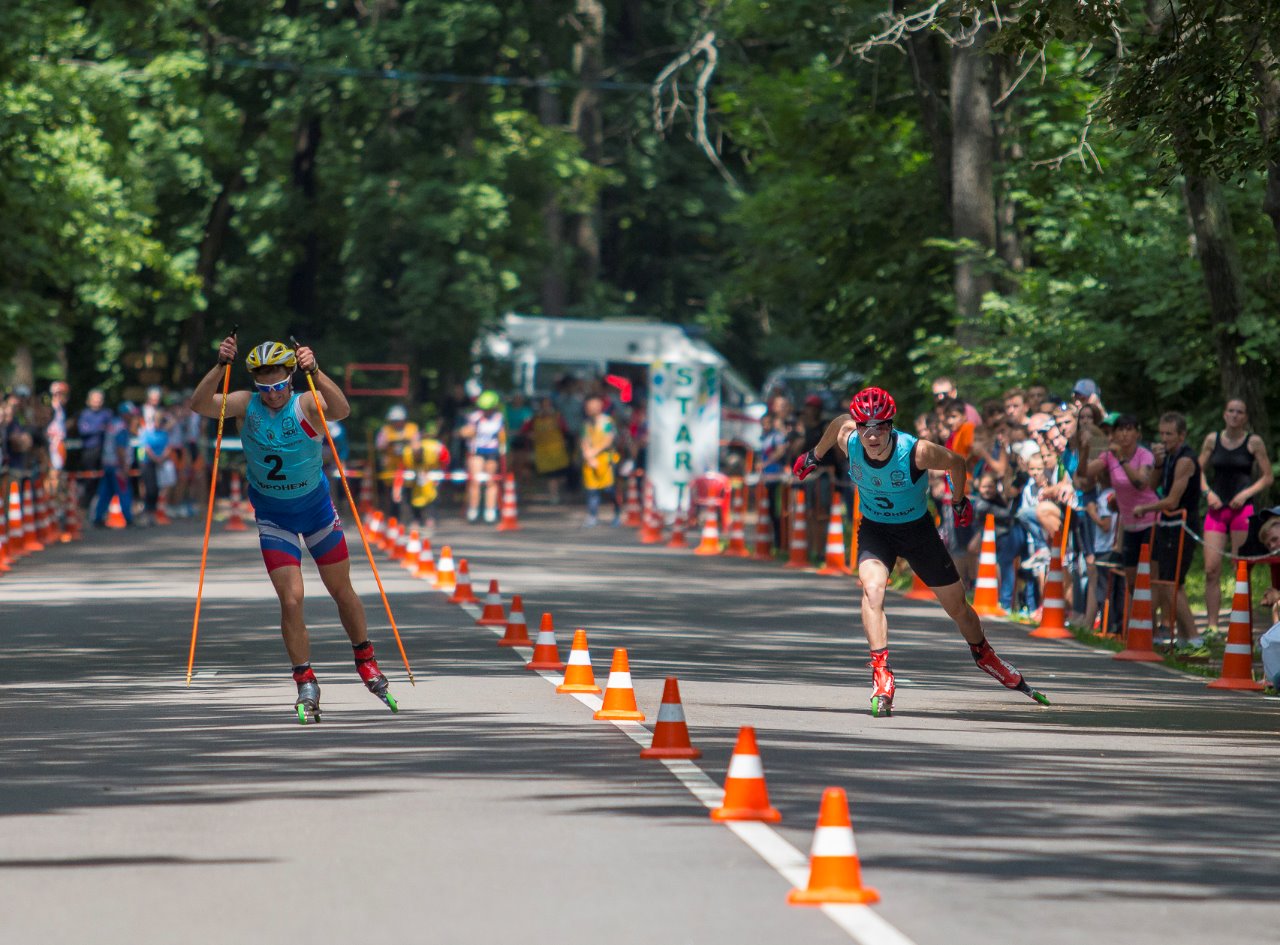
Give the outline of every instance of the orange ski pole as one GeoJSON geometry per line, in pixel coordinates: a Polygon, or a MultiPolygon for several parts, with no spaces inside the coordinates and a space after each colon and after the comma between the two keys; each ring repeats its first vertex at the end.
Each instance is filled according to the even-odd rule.
{"type": "MultiPolygon", "coordinates": [[[[335,444],[328,428],[322,405],[312,376],[307,372],[306,377],[320,418],[320,422],[335,462],[352,515],[355,521],[378,588],[411,685],[417,686],[412,671],[374,559],[360,515],[335,444]]],[[[290,340],[296,350],[299,345],[296,339],[291,336],[290,340]]]]}
{"type": "MultiPolygon", "coordinates": [[[[229,392],[231,365],[230,361],[225,367],[222,389],[222,396],[213,458],[199,577],[185,686],[189,687],[191,682],[196,646],[204,580],[206,571],[207,557],[215,498],[219,458],[224,426],[226,405],[229,392]]],[[[234,338],[238,332],[238,324],[230,334],[234,338]]]]}

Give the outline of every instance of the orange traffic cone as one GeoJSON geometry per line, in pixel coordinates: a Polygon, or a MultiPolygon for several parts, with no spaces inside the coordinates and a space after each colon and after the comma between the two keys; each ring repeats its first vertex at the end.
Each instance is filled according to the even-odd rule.
{"type": "Polygon", "coordinates": [[[727,773],[722,806],[712,810],[710,815],[713,820],[720,821],[748,820],[775,823],[781,820],[781,812],[770,806],[761,757],[757,746],[754,727],[742,725],[727,773]]]}
{"type": "Polygon", "coordinates": [[[787,898],[788,903],[795,905],[820,905],[826,903],[869,904],[880,901],[879,893],[874,889],[862,886],[859,861],[844,789],[832,787],[824,791],[811,849],[810,874],[806,889],[793,888],[787,898]]]}
{"type": "Polygon", "coordinates": [[[551,613],[543,613],[539,632],[534,647],[533,656],[525,668],[531,670],[541,670],[562,671],[566,665],[558,658],[558,646],[555,638],[552,617],[551,613]]]}
{"type": "Polygon", "coordinates": [[[24,518],[25,535],[24,540],[24,549],[27,553],[44,550],[45,545],[41,542],[39,533],[40,525],[40,510],[36,505],[31,480],[26,480],[25,503],[26,514],[24,518]]]}
{"type": "Polygon", "coordinates": [[[833,498],[829,519],[824,565],[816,573],[822,575],[851,575],[854,571],[847,565],[844,537],[842,504],[838,498],[833,498]]]}
{"type": "Polygon", "coordinates": [[[639,539],[642,544],[654,544],[662,541],[662,523],[661,514],[656,508],[656,502],[653,484],[647,481],[644,497],[644,505],[642,511],[642,524],[639,539]]]}
{"type": "Polygon", "coordinates": [[[703,507],[702,514],[701,542],[694,550],[695,555],[717,555],[721,553],[718,525],[719,510],[714,504],[703,507]]]}
{"type": "Polygon", "coordinates": [[[1029,633],[1031,637],[1054,639],[1070,638],[1074,635],[1066,628],[1063,574],[1059,542],[1050,542],[1051,550],[1050,566],[1046,579],[1042,609],[1042,618],[1038,627],[1029,633]]]}
{"type": "Polygon", "coordinates": [[[37,500],[39,529],[38,534],[39,539],[46,547],[59,541],[55,524],[56,515],[51,497],[42,483],[38,482],[35,485],[37,500]]]}
{"type": "Polygon", "coordinates": [[[386,520],[382,547],[384,552],[390,557],[394,559],[396,554],[396,549],[400,533],[400,526],[398,520],[395,516],[388,516],[386,520]]]}
{"type": "Polygon", "coordinates": [[[463,558],[458,561],[455,589],[449,600],[450,603],[461,604],[474,604],[479,602],[474,593],[472,588],[467,559],[463,558]]]}
{"type": "Polygon", "coordinates": [[[64,531],[60,539],[64,542],[82,540],[82,525],[78,500],[76,480],[73,478],[69,480],[64,509],[64,531]]]}
{"type": "Polygon", "coordinates": [[[689,545],[687,538],[687,514],[684,509],[676,508],[672,521],[671,536],[665,547],[676,549],[687,549],[689,545]]]}
{"type": "Polygon", "coordinates": [[[11,568],[7,548],[8,544],[7,531],[7,524],[0,528],[0,574],[8,572],[11,568]]]}
{"type": "Polygon", "coordinates": [[[421,542],[421,546],[413,574],[418,578],[434,580],[436,572],[435,564],[430,541],[424,538],[421,542]]]}
{"type": "Polygon", "coordinates": [[[598,694],[602,691],[595,682],[585,630],[577,629],[574,634],[569,660],[565,670],[563,683],[556,688],[557,693],[589,693],[598,694]]]}
{"type": "Polygon", "coordinates": [[[702,752],[691,745],[676,677],[666,677],[662,699],[653,732],[651,747],[641,751],[640,758],[674,758],[695,759],[701,757],[702,752]]]}
{"type": "Polygon", "coordinates": [[[496,530],[501,531],[519,530],[516,488],[514,474],[507,473],[504,481],[501,502],[501,518],[496,530]]]}
{"type": "Polygon", "coordinates": [[[113,495],[110,502],[106,519],[106,527],[116,529],[123,529],[127,527],[128,523],[124,516],[119,495],[113,495]]]}
{"type": "Polygon", "coordinates": [[[504,636],[499,640],[497,645],[506,647],[527,646],[532,646],[533,642],[528,635],[521,595],[513,595],[509,614],[504,636]]]}
{"type": "Polygon", "coordinates": [[[410,530],[407,525],[399,525],[398,523],[398,530],[394,547],[391,553],[391,558],[393,562],[403,564],[408,555],[408,549],[410,537],[410,530]]]}
{"type": "Polygon", "coordinates": [[[794,497],[789,559],[784,566],[788,568],[809,568],[808,550],[807,517],[805,494],[803,488],[798,487],[793,490],[794,497]]]}
{"type": "Polygon", "coordinates": [[[912,586],[904,595],[907,599],[918,600],[932,600],[935,596],[926,584],[922,581],[918,575],[913,572],[912,577],[912,586]]]}
{"type": "Polygon", "coordinates": [[[624,523],[625,527],[637,528],[641,527],[643,523],[638,484],[638,474],[634,474],[627,479],[627,489],[624,507],[624,523]]]}
{"type": "Polygon", "coordinates": [[[728,527],[728,543],[723,555],[730,557],[751,557],[745,541],[745,485],[741,488],[733,488],[731,497],[730,510],[730,517],[728,527]]]}
{"type": "Polygon", "coordinates": [[[754,558],[761,560],[773,560],[773,529],[770,514],[767,488],[763,480],[757,484],[756,497],[757,510],[756,515],[754,549],[754,558]]]}
{"type": "Polygon", "coordinates": [[[361,473],[361,484],[359,498],[359,509],[362,516],[372,516],[376,502],[374,483],[374,475],[371,462],[361,473]]]}
{"type": "MultiPolygon", "coordinates": [[[[988,514],[985,518],[983,528],[978,573],[973,605],[975,611],[981,616],[1005,616],[1006,612],[999,605],[998,568],[996,553],[995,522],[994,515],[988,514]]],[[[1059,575],[1059,598],[1061,598],[1061,580],[1059,575]]]]}
{"type": "Polygon", "coordinates": [[[1236,580],[1229,626],[1220,677],[1206,684],[1211,688],[1239,690],[1263,690],[1266,684],[1253,680],[1253,647],[1251,596],[1248,562],[1237,561],[1236,580]]]}
{"type": "Polygon", "coordinates": [[[247,527],[242,517],[241,504],[242,499],[240,477],[238,472],[233,471],[231,475],[230,506],[229,516],[224,526],[225,530],[234,531],[245,531],[247,527]]]}
{"type": "Polygon", "coordinates": [[[7,530],[10,557],[15,560],[26,554],[25,543],[25,533],[20,484],[15,480],[10,482],[9,502],[8,507],[7,530]]]}
{"type": "Polygon", "coordinates": [[[1161,662],[1163,657],[1153,651],[1153,611],[1150,587],[1150,544],[1141,545],[1140,557],[1127,628],[1126,648],[1114,654],[1113,659],[1121,660],[1161,662]]]}
{"type": "Polygon", "coordinates": [[[370,543],[376,548],[381,549],[385,549],[385,520],[382,511],[373,511],[369,519],[369,526],[367,533],[370,543]]]}
{"type": "Polygon", "coordinates": [[[405,570],[416,571],[418,564],[418,560],[422,547],[422,542],[419,531],[415,528],[410,531],[409,539],[406,543],[404,556],[399,562],[405,570]]]}
{"type": "Polygon", "coordinates": [[[456,574],[455,567],[450,546],[444,546],[441,551],[437,567],[435,580],[433,586],[438,589],[452,593],[456,587],[456,574]]]}
{"type": "Polygon", "coordinates": [[[613,655],[610,672],[603,697],[603,707],[592,716],[597,720],[606,720],[645,721],[645,715],[638,709],[632,684],[627,654],[625,648],[615,648],[613,655]]]}
{"type": "Polygon", "coordinates": [[[481,617],[476,620],[477,625],[486,626],[506,626],[507,620],[503,607],[498,581],[495,579],[491,579],[481,617]]]}

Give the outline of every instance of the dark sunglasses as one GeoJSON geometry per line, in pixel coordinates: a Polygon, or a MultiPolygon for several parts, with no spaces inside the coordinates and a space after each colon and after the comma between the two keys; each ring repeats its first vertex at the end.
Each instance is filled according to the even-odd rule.
{"type": "Polygon", "coordinates": [[[856,424],[857,428],[872,434],[880,434],[892,427],[892,421],[884,420],[886,421],[875,421],[856,424]]]}
{"type": "Polygon", "coordinates": [[[258,392],[263,393],[271,393],[283,391],[291,384],[291,378],[287,378],[275,384],[263,384],[254,382],[254,385],[258,392]]]}
{"type": "Polygon", "coordinates": [[[935,392],[933,396],[934,396],[935,400],[941,401],[943,400],[950,399],[951,395],[950,393],[943,391],[945,392],[935,392]]]}

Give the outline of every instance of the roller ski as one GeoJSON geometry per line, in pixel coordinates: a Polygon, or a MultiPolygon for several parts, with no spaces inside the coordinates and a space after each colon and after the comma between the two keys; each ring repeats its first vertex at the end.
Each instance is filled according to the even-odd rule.
{"type": "Polygon", "coordinates": [[[896,687],[893,673],[888,661],[887,650],[877,653],[873,652],[871,662],[867,664],[873,671],[873,692],[871,696],[871,715],[877,718],[890,716],[896,687]]]}
{"type": "Polygon", "coordinates": [[[373,654],[372,644],[366,643],[352,646],[355,652],[355,665],[362,680],[370,692],[376,696],[394,713],[398,712],[398,703],[389,691],[389,682],[387,678],[380,670],[373,654]]]}
{"type": "Polygon", "coordinates": [[[1009,689],[1019,691],[1041,705],[1050,706],[1047,696],[1030,686],[1018,670],[998,656],[985,638],[982,643],[977,645],[970,645],[971,652],[978,667],[1009,689]]]}
{"type": "Polygon", "coordinates": [[[321,720],[320,703],[320,689],[314,676],[309,680],[298,684],[298,696],[294,706],[299,723],[304,725],[311,724],[318,724],[321,720]]]}

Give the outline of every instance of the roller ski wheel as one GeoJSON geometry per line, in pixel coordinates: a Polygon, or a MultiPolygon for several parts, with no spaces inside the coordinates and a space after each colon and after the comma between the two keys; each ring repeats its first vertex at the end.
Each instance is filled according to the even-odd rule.
{"type": "Polygon", "coordinates": [[[298,697],[295,703],[295,712],[300,724],[318,724],[321,720],[321,714],[319,702],[320,693],[319,686],[314,682],[309,682],[299,685],[298,697]]]}
{"type": "Polygon", "coordinates": [[[874,658],[869,665],[873,674],[873,692],[871,696],[871,715],[876,718],[889,717],[892,713],[892,708],[896,687],[893,673],[886,658],[874,658]]]}
{"type": "Polygon", "coordinates": [[[394,696],[389,692],[389,682],[384,674],[379,673],[365,680],[366,687],[394,713],[398,713],[399,709],[398,703],[394,696]]]}
{"type": "Polygon", "coordinates": [[[1023,680],[1020,685],[1016,687],[1018,691],[1023,693],[1036,702],[1044,706],[1051,706],[1050,701],[1046,695],[1032,687],[1023,680]]]}
{"type": "Polygon", "coordinates": [[[889,717],[892,713],[892,697],[883,695],[873,695],[871,698],[871,715],[875,718],[880,718],[889,717]]]}

